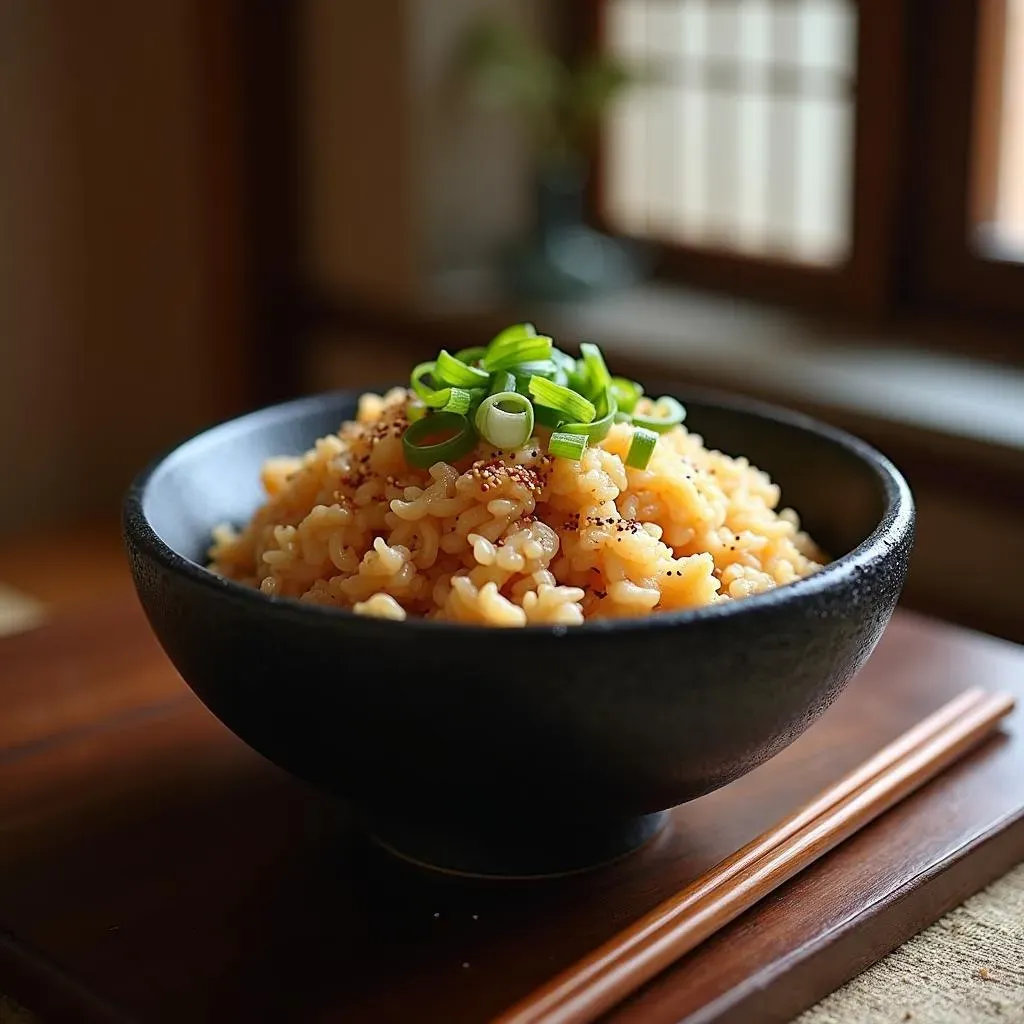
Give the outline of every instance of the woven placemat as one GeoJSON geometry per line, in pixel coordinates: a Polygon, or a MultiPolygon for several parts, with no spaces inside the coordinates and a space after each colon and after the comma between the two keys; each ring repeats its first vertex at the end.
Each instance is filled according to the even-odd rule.
{"type": "Polygon", "coordinates": [[[915,1024],[1019,1024],[1024,1021],[1024,863],[1013,870],[800,1016],[796,1024],[892,1024],[899,1021],[915,1024]]]}

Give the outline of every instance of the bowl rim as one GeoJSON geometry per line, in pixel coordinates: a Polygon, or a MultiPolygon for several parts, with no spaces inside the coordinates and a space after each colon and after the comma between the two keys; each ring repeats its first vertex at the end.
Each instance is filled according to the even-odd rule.
{"type": "Polygon", "coordinates": [[[241,435],[257,421],[262,425],[287,420],[316,409],[353,401],[366,392],[382,393],[390,387],[337,389],[269,405],[215,424],[174,445],[152,460],[132,481],[122,503],[122,527],[124,539],[173,572],[180,574],[197,584],[281,617],[297,619],[308,624],[316,621],[358,623],[362,631],[394,637],[411,633],[495,636],[591,637],[626,632],[660,632],[699,622],[751,615],[814,597],[859,574],[912,528],[915,512],[913,495],[905,478],[886,456],[858,437],[802,413],[738,394],[684,385],[666,384],[655,389],[659,393],[675,395],[685,406],[688,401],[766,418],[819,436],[845,449],[866,464],[882,483],[886,507],[877,525],[862,542],[812,575],[736,601],[625,619],[601,619],[574,626],[542,624],[513,627],[456,623],[412,617],[400,621],[358,615],[351,610],[303,602],[298,599],[266,595],[262,591],[218,575],[170,547],[156,532],[143,510],[148,487],[159,473],[194,449],[241,435]]]}

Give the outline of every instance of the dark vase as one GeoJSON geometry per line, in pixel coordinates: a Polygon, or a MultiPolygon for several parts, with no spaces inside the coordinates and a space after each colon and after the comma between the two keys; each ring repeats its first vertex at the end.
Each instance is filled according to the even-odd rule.
{"type": "Polygon", "coordinates": [[[584,167],[574,164],[560,164],[540,169],[534,177],[534,198],[536,215],[535,240],[541,242],[566,229],[578,228],[585,223],[585,204],[588,175],[584,167]]]}
{"type": "Polygon", "coordinates": [[[588,177],[585,165],[572,163],[541,164],[534,178],[535,221],[533,235],[525,245],[514,248],[506,257],[504,269],[510,290],[519,297],[554,301],[577,300],[628,286],[643,278],[650,269],[649,255],[642,246],[611,237],[595,230],[586,223],[586,193],[588,177]]]}

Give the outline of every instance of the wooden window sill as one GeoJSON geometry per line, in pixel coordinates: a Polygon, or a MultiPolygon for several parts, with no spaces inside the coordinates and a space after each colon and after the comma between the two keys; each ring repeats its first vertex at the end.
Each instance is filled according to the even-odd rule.
{"type": "Polygon", "coordinates": [[[900,337],[826,325],[791,312],[755,303],[664,285],[652,284],[555,314],[571,336],[593,338],[615,356],[640,359],[681,375],[709,378],[745,392],[769,392],[783,401],[805,402],[893,422],[941,435],[983,443],[1024,454],[1024,371],[970,358],[925,349],[900,337]]]}

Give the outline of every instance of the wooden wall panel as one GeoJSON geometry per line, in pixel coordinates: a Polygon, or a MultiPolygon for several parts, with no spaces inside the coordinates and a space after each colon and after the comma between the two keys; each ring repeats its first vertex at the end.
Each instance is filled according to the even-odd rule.
{"type": "Polygon", "coordinates": [[[212,155],[209,113],[232,101],[219,85],[229,79],[208,75],[211,57],[230,75],[232,46],[228,33],[210,33],[212,11],[228,12],[228,2],[153,0],[143,5],[124,0],[69,4],[53,0],[6,0],[0,7],[0,137],[9,148],[0,195],[0,460],[5,469],[0,502],[0,530],[112,511],[130,474],[166,445],[244,403],[246,372],[237,310],[240,283],[230,238],[238,228],[230,144],[212,155]],[[211,221],[208,190],[213,176],[220,173],[218,216],[211,221]],[[210,44],[219,37],[225,51],[210,53],[210,44]]]}

